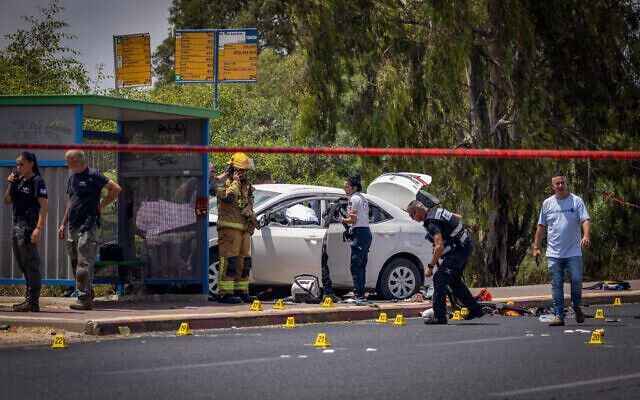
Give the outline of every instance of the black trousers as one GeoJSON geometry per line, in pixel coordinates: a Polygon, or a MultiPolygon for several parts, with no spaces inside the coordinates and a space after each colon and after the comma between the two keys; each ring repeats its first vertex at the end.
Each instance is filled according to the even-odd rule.
{"type": "Polygon", "coordinates": [[[439,320],[446,320],[446,298],[449,287],[452,291],[454,296],[462,302],[469,310],[469,312],[475,312],[480,306],[472,295],[462,279],[462,274],[467,262],[473,251],[473,242],[469,239],[462,245],[458,245],[451,251],[444,255],[436,273],[433,277],[434,292],[433,297],[433,303],[434,317],[439,320]]]}
{"type": "Polygon", "coordinates": [[[16,222],[12,228],[12,244],[13,252],[19,268],[24,275],[26,282],[26,300],[32,304],[38,304],[41,290],[40,259],[38,252],[37,245],[31,242],[31,235],[34,229],[25,222],[16,222]]]}

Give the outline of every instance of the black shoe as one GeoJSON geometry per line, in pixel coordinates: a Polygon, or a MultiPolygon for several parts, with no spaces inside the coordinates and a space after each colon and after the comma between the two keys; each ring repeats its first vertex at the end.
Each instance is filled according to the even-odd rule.
{"type": "Polygon", "coordinates": [[[575,318],[577,323],[584,323],[585,319],[585,316],[581,308],[579,307],[574,307],[575,318]]]}
{"type": "Polygon", "coordinates": [[[91,301],[78,299],[78,300],[70,305],[70,308],[74,310],[92,310],[93,308],[93,302],[91,301]]]}
{"type": "Polygon", "coordinates": [[[476,318],[480,318],[484,316],[485,315],[481,307],[478,307],[475,311],[471,311],[464,316],[464,320],[471,320],[476,318]]]}
{"type": "Polygon", "coordinates": [[[17,304],[12,307],[14,312],[38,312],[40,311],[38,303],[32,303],[28,301],[24,301],[23,303],[17,304]]]}
{"type": "Polygon", "coordinates": [[[331,300],[335,303],[341,302],[342,300],[342,299],[333,293],[328,293],[323,296],[323,301],[327,298],[331,298],[331,300]]]}
{"type": "Polygon", "coordinates": [[[449,322],[445,319],[443,320],[435,319],[424,320],[424,324],[429,325],[447,325],[448,323],[449,322]]]}
{"type": "Polygon", "coordinates": [[[242,300],[238,297],[236,297],[230,294],[225,295],[219,296],[218,301],[219,303],[230,304],[238,304],[242,303],[242,300]]]}
{"type": "Polygon", "coordinates": [[[254,302],[257,298],[256,296],[252,296],[248,294],[240,294],[239,297],[240,298],[242,302],[250,304],[254,302]]]}

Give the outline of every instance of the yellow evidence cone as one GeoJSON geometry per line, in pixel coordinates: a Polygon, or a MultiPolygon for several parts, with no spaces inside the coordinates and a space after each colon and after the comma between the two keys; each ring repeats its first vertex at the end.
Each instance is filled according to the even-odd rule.
{"type": "Polygon", "coordinates": [[[331,297],[326,297],[323,302],[322,307],[334,307],[334,303],[331,297]]]}
{"type": "Polygon", "coordinates": [[[402,314],[397,314],[394,321],[393,325],[406,325],[405,319],[404,318],[402,314]]]}
{"type": "Polygon", "coordinates": [[[294,317],[288,317],[285,324],[285,328],[294,328],[296,327],[294,317]]]}
{"type": "Polygon", "coordinates": [[[123,335],[127,335],[131,334],[131,329],[127,326],[118,326],[118,330],[119,334],[123,335]]]}
{"type": "Polygon", "coordinates": [[[189,326],[187,322],[182,322],[177,332],[177,335],[180,336],[185,336],[192,335],[192,333],[189,326]]]}
{"type": "Polygon", "coordinates": [[[379,315],[378,319],[375,321],[378,323],[388,323],[388,318],[386,313],[382,312],[379,315]]]}
{"type": "Polygon", "coordinates": [[[263,308],[261,303],[260,300],[254,300],[250,308],[250,311],[263,311],[263,308]]]}
{"type": "Polygon", "coordinates": [[[278,299],[274,306],[274,309],[281,310],[286,309],[285,305],[284,304],[283,299],[278,299]]]}
{"type": "Polygon", "coordinates": [[[328,340],[326,334],[322,333],[319,333],[315,342],[314,347],[323,347],[321,348],[327,347],[331,347],[331,345],[328,340]]]}
{"type": "Polygon", "coordinates": [[[593,331],[589,342],[590,346],[592,344],[604,344],[603,335],[604,332],[600,330],[595,330],[596,331],[593,331]]]}
{"type": "Polygon", "coordinates": [[[594,319],[605,319],[604,313],[603,309],[597,309],[595,315],[594,319]]]}
{"type": "Polygon", "coordinates": [[[59,334],[61,335],[56,335],[53,340],[51,348],[54,349],[64,349],[68,348],[68,347],[65,341],[64,335],[59,334]]]}
{"type": "Polygon", "coordinates": [[[620,297],[616,297],[614,300],[614,301],[613,305],[616,306],[621,306],[622,304],[621,299],[620,297]]]}
{"type": "Polygon", "coordinates": [[[460,309],[462,310],[460,311],[462,316],[464,316],[468,314],[469,313],[468,308],[464,307],[460,309]]]}
{"type": "Polygon", "coordinates": [[[461,317],[461,312],[459,310],[455,310],[453,315],[452,320],[459,321],[459,320],[463,320],[462,315],[461,317]]]}

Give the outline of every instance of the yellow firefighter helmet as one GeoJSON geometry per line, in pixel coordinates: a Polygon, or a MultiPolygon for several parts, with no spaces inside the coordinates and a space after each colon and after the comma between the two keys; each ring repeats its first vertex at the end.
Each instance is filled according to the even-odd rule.
{"type": "Polygon", "coordinates": [[[230,165],[237,169],[250,170],[255,168],[253,160],[244,153],[240,152],[236,152],[231,158],[228,163],[230,165]]]}

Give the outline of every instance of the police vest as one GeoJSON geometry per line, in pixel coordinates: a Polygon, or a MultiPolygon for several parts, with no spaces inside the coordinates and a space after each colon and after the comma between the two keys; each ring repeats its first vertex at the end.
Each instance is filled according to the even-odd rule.
{"type": "MultiPolygon", "coordinates": [[[[460,221],[456,218],[455,218],[451,212],[443,208],[432,208],[428,210],[425,220],[425,227],[428,227],[429,223],[433,222],[437,222],[441,229],[441,233],[444,242],[449,242],[454,241],[460,243],[465,243],[470,237],[468,231],[460,221]]],[[[427,229],[427,239],[433,242],[431,235],[427,229]]]]}

